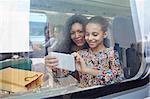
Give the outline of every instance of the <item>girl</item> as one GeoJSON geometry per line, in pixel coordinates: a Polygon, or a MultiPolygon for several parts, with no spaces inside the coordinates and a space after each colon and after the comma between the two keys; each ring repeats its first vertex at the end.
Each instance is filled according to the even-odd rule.
{"type": "Polygon", "coordinates": [[[88,49],[81,50],[76,53],[73,53],[76,59],[76,68],[78,72],[79,70],[80,83],[80,87],[86,87],[96,85],[105,85],[112,84],[116,82],[120,82],[122,79],[123,75],[123,71],[120,66],[118,54],[111,48],[107,48],[104,44],[104,38],[106,38],[106,32],[109,25],[108,21],[104,18],[99,16],[95,17],[92,17],[87,23],[85,27],[86,32],[85,35],[85,39],[88,44],[90,48],[88,49]]]}

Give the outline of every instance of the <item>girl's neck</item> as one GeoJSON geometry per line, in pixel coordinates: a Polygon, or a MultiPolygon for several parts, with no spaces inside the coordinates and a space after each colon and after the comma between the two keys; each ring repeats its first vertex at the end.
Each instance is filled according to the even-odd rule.
{"type": "Polygon", "coordinates": [[[92,52],[96,53],[104,50],[107,48],[103,45],[105,44],[100,44],[100,45],[94,48],[89,48],[93,51],[92,52]]]}

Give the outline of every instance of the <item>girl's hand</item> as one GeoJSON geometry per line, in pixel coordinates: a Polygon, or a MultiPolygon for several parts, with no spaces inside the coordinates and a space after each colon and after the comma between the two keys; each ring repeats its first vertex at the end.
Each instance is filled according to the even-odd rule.
{"type": "Polygon", "coordinates": [[[84,59],[76,52],[75,52],[71,54],[75,57],[76,67],[77,71],[84,73],[86,73],[86,69],[87,69],[84,59]]]}

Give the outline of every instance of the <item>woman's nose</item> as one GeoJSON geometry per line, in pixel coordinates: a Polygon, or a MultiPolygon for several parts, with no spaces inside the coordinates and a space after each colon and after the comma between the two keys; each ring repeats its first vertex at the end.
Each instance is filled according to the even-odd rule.
{"type": "Polygon", "coordinates": [[[79,33],[77,31],[75,34],[75,38],[79,37],[79,33]]]}

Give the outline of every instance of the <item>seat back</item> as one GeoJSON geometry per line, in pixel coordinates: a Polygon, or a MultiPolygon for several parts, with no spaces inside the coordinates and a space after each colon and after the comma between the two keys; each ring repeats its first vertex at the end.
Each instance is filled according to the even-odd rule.
{"type": "Polygon", "coordinates": [[[120,59],[120,63],[122,63],[122,67],[124,71],[125,78],[129,78],[133,77],[137,73],[140,66],[140,65],[135,63],[135,62],[129,60],[129,58],[133,57],[132,58],[133,60],[137,60],[138,59],[137,57],[139,56],[134,56],[129,53],[126,53],[126,50],[131,47],[129,46],[133,43],[136,44],[136,37],[132,21],[132,18],[130,17],[125,17],[117,16],[119,17],[115,17],[112,23],[112,31],[114,38],[115,45],[114,49],[118,51],[120,59]]]}

